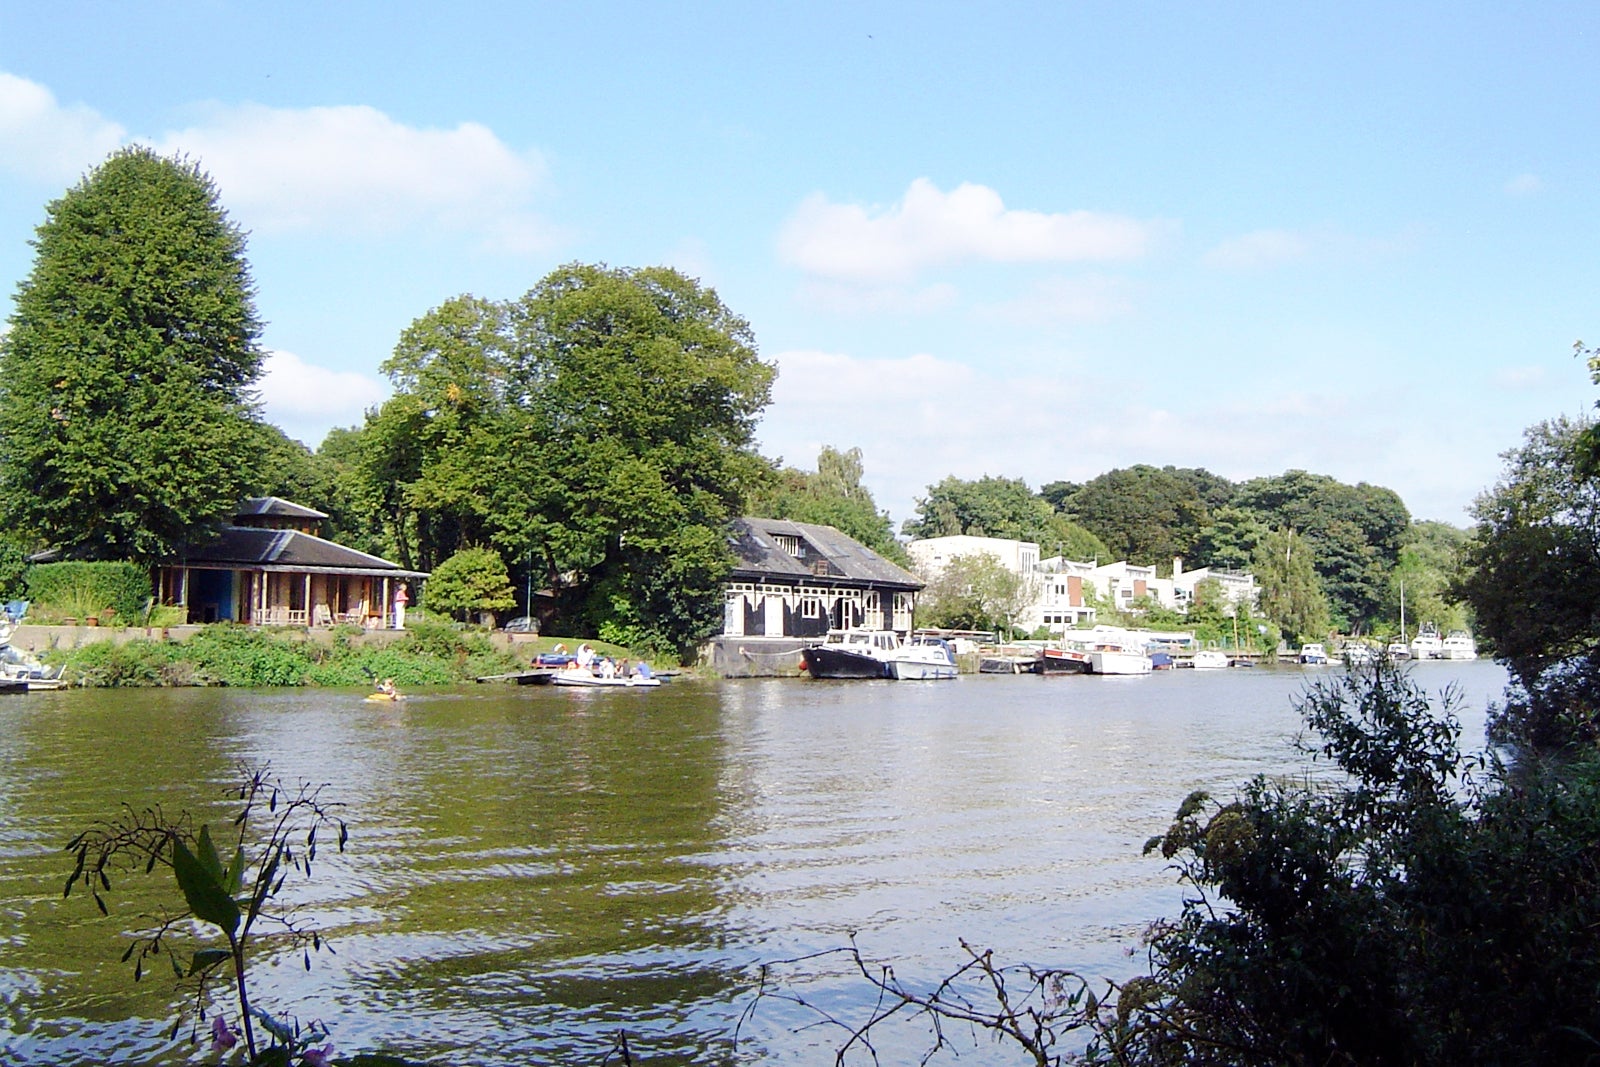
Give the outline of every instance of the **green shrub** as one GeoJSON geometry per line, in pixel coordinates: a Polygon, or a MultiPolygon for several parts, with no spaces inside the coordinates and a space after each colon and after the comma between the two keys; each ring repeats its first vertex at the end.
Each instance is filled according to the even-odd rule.
{"type": "Polygon", "coordinates": [[[27,571],[26,582],[28,597],[33,603],[32,611],[38,616],[82,619],[109,609],[125,619],[142,618],[145,606],[151,595],[150,575],[143,567],[128,562],[71,562],[38,564],[27,571]]]}

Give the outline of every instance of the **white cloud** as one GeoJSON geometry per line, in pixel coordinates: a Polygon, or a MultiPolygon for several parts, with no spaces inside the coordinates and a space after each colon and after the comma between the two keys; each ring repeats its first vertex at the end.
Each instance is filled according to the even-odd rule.
{"type": "Polygon", "coordinates": [[[1035,281],[1027,292],[1013,299],[979,308],[980,313],[991,317],[1032,325],[1040,325],[1063,322],[1098,322],[1130,313],[1134,308],[1131,287],[1126,280],[1107,276],[1091,275],[1080,277],[1053,276],[1035,281]]]}
{"type": "Polygon", "coordinates": [[[1263,229],[1223,240],[1202,257],[1203,264],[1209,267],[1228,270],[1247,270],[1266,269],[1304,261],[1329,262],[1362,262],[1408,252],[1420,241],[1421,232],[1413,227],[1390,237],[1365,237],[1348,234],[1332,226],[1317,226],[1301,230],[1263,229]]]}
{"type": "Polygon", "coordinates": [[[125,133],[121,127],[84,105],[65,106],[59,103],[49,89],[26,79],[0,71],[0,167],[27,178],[55,183],[72,181],[119,146],[125,133]]]}
{"type": "Polygon", "coordinates": [[[1137,259],[1147,253],[1164,224],[1083,210],[1050,214],[1005,208],[997,191],[968,182],[945,194],[926,178],[917,178],[899,202],[884,210],[831,202],[821,193],[806,197],[783,227],[778,241],[781,257],[810,274],[839,280],[882,283],[908,280],[925,268],[975,261],[1003,263],[1117,261],[1137,259]]]}
{"type": "Polygon", "coordinates": [[[291,352],[273,351],[268,354],[258,389],[265,418],[290,436],[315,448],[330,428],[360,424],[367,409],[382,402],[391,391],[384,381],[353,372],[334,370],[308,363],[291,352]]]}
{"type": "Polygon", "coordinates": [[[1523,197],[1535,195],[1543,191],[1543,182],[1538,176],[1531,173],[1522,173],[1508,180],[1504,187],[1504,191],[1507,195],[1515,197],[1523,197]]]}
{"type": "Polygon", "coordinates": [[[899,359],[864,359],[833,352],[789,351],[775,356],[781,371],[760,431],[763,451],[794,467],[811,468],[822,445],[862,448],[866,483],[897,526],[914,513],[915,500],[948,474],[968,479],[989,475],[1023,478],[1033,489],[1057,479],[1080,481],[1135,463],[1204,467],[1235,481],[1299,468],[1394,488],[1417,516],[1463,522],[1461,508],[1497,470],[1494,451],[1465,431],[1447,445],[1457,453],[1448,465],[1436,461],[1441,445],[1434,430],[1394,431],[1406,421],[1401,397],[1388,406],[1330,388],[1305,392],[1272,388],[1242,394],[1228,382],[1187,381],[1178,388],[1164,388],[1159,380],[1114,370],[1042,377],[981,368],[923,353],[899,359]]]}
{"type": "Polygon", "coordinates": [[[1260,230],[1223,241],[1204,256],[1203,262],[1209,266],[1227,269],[1250,269],[1271,267],[1306,258],[1311,248],[1311,243],[1305,234],[1284,230],[1260,230]]]}
{"type": "Polygon", "coordinates": [[[321,230],[379,236],[416,228],[472,231],[488,244],[508,252],[538,251],[550,244],[550,228],[531,212],[530,204],[544,177],[544,165],[538,154],[515,152],[486,127],[469,121],[450,129],[423,129],[405,125],[368,106],[348,106],[283,109],[249,104],[209,108],[202,123],[161,136],[159,150],[193,155],[218,183],[226,204],[249,228],[262,231],[321,230]]]}

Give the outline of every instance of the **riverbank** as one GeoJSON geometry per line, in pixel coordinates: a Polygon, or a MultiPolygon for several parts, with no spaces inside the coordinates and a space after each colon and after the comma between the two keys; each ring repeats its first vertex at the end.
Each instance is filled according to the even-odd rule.
{"type": "MultiPolygon", "coordinates": [[[[137,628],[22,626],[13,634],[12,644],[61,669],[68,686],[93,688],[222,686],[246,688],[363,686],[378,678],[392,678],[400,688],[461,684],[483,676],[526,670],[534,656],[555,646],[560,638],[459,629],[446,622],[416,620],[403,631],[369,631],[356,627],[263,629],[225,625],[137,628]]],[[[599,642],[589,642],[605,655],[628,656],[628,651],[599,642]]]]}

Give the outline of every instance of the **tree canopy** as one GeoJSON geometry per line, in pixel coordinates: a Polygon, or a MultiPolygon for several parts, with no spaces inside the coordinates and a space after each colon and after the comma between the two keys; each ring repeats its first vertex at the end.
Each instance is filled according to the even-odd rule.
{"type": "Polygon", "coordinates": [[[1043,544],[1051,540],[1052,510],[1046,501],[1031,491],[1023,480],[989,476],[976,480],[963,480],[952,475],[929,487],[927,496],[917,501],[917,517],[904,521],[902,532],[916,538],[969,535],[1028,541],[1043,544]]]}
{"type": "Polygon", "coordinates": [[[9,332],[0,342],[0,513],[15,530],[90,558],[159,559],[229,516],[257,471],[260,437],[250,389],[261,371],[260,331],[242,232],[228,219],[212,181],[193,163],[138,147],[118,151],[47,208],[47,219],[37,230],[34,268],[19,287],[9,332]]]}
{"type": "Polygon", "coordinates": [[[729,565],[725,527],[770,469],[752,447],[755,420],[768,401],[774,369],[759,359],[748,323],[728,310],[712,291],[668,268],[624,269],[572,264],[553,272],[520,299],[502,303],[464,295],[433,310],[407,328],[386,367],[397,394],[370,416],[361,434],[354,495],[359,506],[378,517],[400,560],[425,570],[468,544],[492,545],[510,563],[534,569],[576,626],[635,645],[685,652],[720,619],[719,584],[729,565]]]}
{"type": "Polygon", "coordinates": [[[842,451],[826,445],[819,452],[816,471],[810,472],[786,467],[775,471],[771,481],[754,491],[747,510],[756,515],[832,526],[889,559],[904,564],[907,558],[903,547],[893,534],[892,524],[887,512],[879,510],[870,491],[860,483],[864,473],[863,456],[859,447],[842,451]]]}
{"type": "Polygon", "coordinates": [[[1142,565],[1170,567],[1175,557],[1192,558],[1202,532],[1209,523],[1209,510],[1200,487],[1214,493],[1228,482],[1206,472],[1138,465],[1106,472],[1061,497],[1060,508],[1105,543],[1114,557],[1142,565]]]}

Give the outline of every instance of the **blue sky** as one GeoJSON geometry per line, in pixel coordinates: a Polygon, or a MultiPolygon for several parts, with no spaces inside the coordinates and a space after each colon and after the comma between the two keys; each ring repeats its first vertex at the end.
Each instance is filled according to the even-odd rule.
{"type": "Polygon", "coordinates": [[[406,324],[457,293],[513,299],[564,261],[676,266],[709,284],[748,321],[780,376],[759,433],[764,453],[810,468],[821,445],[863,448],[867,483],[898,524],[944,475],[1083,480],[1133,462],[1205,467],[1235,480],[1300,468],[1395,488],[1417,517],[1458,522],[1530,422],[1588,409],[1596,394],[1571,343],[1600,340],[1600,137],[1600,5],[1578,4],[969,4],[434,4],[0,3],[0,294],[6,300],[33,263],[29,240],[47,205],[115,147],[135,141],[190,155],[215,177],[229,214],[246,229],[271,368],[261,387],[267,417],[311,445],[389,394],[379,368],[406,324]]]}

